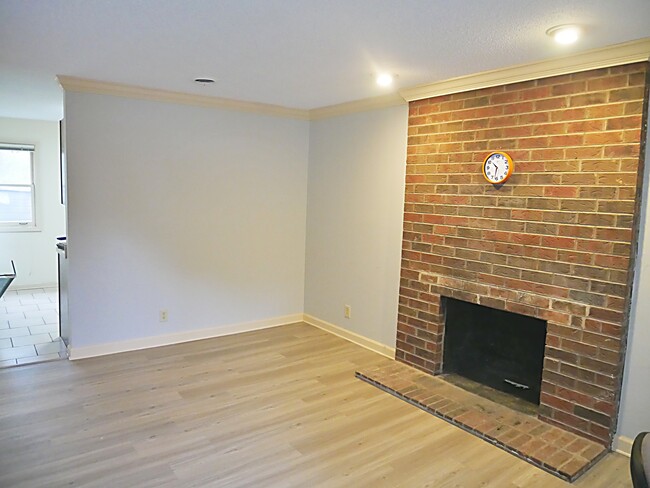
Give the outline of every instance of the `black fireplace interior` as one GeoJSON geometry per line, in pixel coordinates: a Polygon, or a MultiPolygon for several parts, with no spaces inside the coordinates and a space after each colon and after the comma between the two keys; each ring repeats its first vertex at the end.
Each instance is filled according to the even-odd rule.
{"type": "Polygon", "coordinates": [[[546,321],[518,314],[490,308],[445,297],[444,302],[446,311],[443,362],[443,373],[454,373],[474,381],[515,396],[532,403],[539,404],[546,332],[546,321]]]}

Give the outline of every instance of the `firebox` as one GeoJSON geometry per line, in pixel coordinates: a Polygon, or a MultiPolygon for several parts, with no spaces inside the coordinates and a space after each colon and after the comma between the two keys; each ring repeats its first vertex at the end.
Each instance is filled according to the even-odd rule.
{"type": "Polygon", "coordinates": [[[546,321],[535,318],[491,308],[450,298],[444,298],[445,319],[443,359],[443,373],[453,373],[535,404],[539,405],[546,334],[546,321]]]}

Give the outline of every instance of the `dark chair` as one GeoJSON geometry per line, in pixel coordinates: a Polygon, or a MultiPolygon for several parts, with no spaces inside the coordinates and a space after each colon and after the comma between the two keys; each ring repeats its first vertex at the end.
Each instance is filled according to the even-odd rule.
{"type": "Polygon", "coordinates": [[[644,432],[636,436],[633,444],[631,453],[630,466],[632,480],[634,488],[649,488],[650,472],[650,433],[644,432]]]}
{"type": "Polygon", "coordinates": [[[0,274],[0,298],[2,297],[9,286],[16,276],[16,272],[13,260],[11,262],[13,273],[5,274],[0,274]]]}

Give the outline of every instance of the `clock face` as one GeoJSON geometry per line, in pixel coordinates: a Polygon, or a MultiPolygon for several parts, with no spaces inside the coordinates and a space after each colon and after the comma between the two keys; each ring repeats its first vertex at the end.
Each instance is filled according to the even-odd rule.
{"type": "Polygon", "coordinates": [[[504,152],[494,152],[487,156],[483,164],[483,173],[485,177],[490,183],[497,184],[504,183],[511,175],[514,169],[514,163],[508,154],[504,152]]]}

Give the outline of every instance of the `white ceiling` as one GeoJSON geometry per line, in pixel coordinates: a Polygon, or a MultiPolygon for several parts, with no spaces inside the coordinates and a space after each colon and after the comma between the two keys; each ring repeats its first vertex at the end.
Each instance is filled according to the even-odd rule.
{"type": "Polygon", "coordinates": [[[62,114],[61,92],[55,79],[56,74],[306,109],[311,109],[386,94],[374,83],[373,74],[384,70],[399,74],[395,89],[555,57],[650,36],[650,0],[0,0],[0,116],[57,120],[62,114]],[[557,46],[544,34],[547,28],[562,23],[579,23],[585,27],[585,35],[578,44],[568,47],[557,46]],[[197,77],[215,77],[218,81],[212,86],[198,86],[191,81],[197,77]]]}

